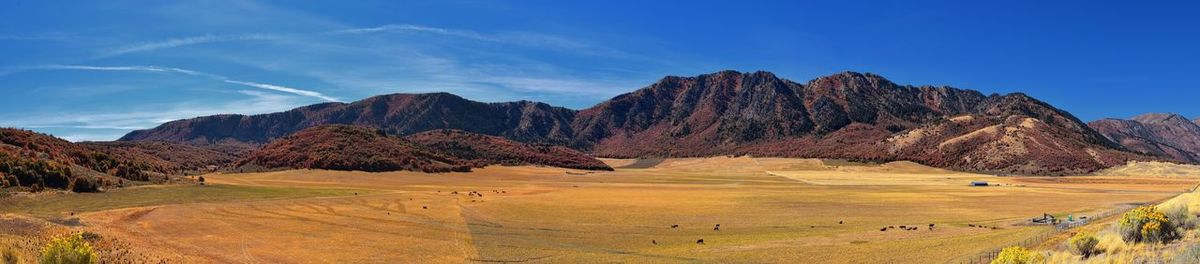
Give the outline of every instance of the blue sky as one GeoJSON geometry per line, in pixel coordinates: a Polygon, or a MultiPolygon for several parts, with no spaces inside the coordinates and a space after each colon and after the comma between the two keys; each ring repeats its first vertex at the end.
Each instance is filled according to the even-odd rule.
{"type": "Polygon", "coordinates": [[[1146,112],[1174,112],[1196,118],[1200,88],[1193,79],[1200,67],[1200,1],[1159,1],[1138,5],[1129,2],[1087,1],[1047,3],[1036,1],[998,1],[994,3],[887,1],[593,1],[201,1],[174,3],[163,1],[42,1],[14,0],[0,6],[0,126],[23,127],[74,140],[112,140],[133,129],[148,128],[169,120],[221,113],[262,114],[325,101],[352,101],[379,94],[446,91],[479,101],[535,100],[578,109],[644,86],[666,75],[694,75],[728,69],[744,71],[766,70],[799,82],[842,71],[874,72],[901,84],[946,85],[992,93],[1024,92],[1071,112],[1086,121],[1107,117],[1127,117],[1146,112]]]}

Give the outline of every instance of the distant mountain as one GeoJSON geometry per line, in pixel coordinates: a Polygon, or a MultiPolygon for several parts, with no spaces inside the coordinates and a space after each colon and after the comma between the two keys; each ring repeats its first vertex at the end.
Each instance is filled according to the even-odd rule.
{"type": "Polygon", "coordinates": [[[1200,163],[1200,125],[1180,115],[1165,113],[1153,113],[1137,116],[1129,120],[1108,118],[1091,122],[1087,124],[1113,141],[1123,145],[1128,149],[1143,153],[1171,158],[1178,161],[1193,163],[1200,163]]]}
{"type": "Polygon", "coordinates": [[[564,144],[569,141],[573,132],[569,125],[575,114],[574,110],[528,101],[498,103],[484,103],[472,101],[447,93],[431,93],[427,94],[394,94],[373,97],[351,103],[326,103],[307,106],[284,112],[249,116],[241,115],[218,115],[169,122],[153,129],[134,131],[122,137],[119,141],[141,141],[150,140],[184,142],[207,144],[219,143],[232,144],[242,143],[263,144],[306,128],[326,124],[343,124],[376,127],[391,134],[406,135],[436,129],[457,129],[475,133],[502,136],[519,141],[564,144]]]}
{"type": "Polygon", "coordinates": [[[976,91],[944,87],[898,85],[876,75],[847,72],[819,78],[802,84],[779,78],[768,72],[747,73],[724,71],[692,77],[667,77],[647,87],[612,98],[587,109],[577,111],[535,102],[481,103],[444,93],[383,95],[351,103],[330,103],[314,105],[279,113],[249,116],[233,115],[210,116],[170,122],[153,129],[132,132],[121,139],[126,141],[163,140],[180,142],[262,144],[309,127],[326,124],[350,124],[379,128],[389,134],[405,136],[436,129],[452,129],[501,137],[527,143],[567,146],[603,157],[674,157],[740,155],[833,158],[864,160],[911,160],[931,165],[963,170],[1041,174],[1070,174],[1088,172],[1134,160],[1152,157],[1131,153],[1066,112],[1023,94],[984,95],[976,91]]]}
{"type": "Polygon", "coordinates": [[[594,154],[613,157],[741,155],[807,157],[882,160],[911,160],[935,166],[967,170],[1040,174],[1067,174],[1089,172],[1141,157],[1127,153],[1068,113],[1023,94],[985,96],[976,91],[942,87],[897,85],[877,75],[848,72],[819,78],[803,84],[780,79],[767,72],[743,73],[727,71],[693,77],[667,77],[648,87],[622,95],[580,112],[573,124],[581,140],[591,140],[594,154]]]}
{"type": "Polygon", "coordinates": [[[97,191],[104,186],[116,185],[123,180],[148,181],[167,175],[177,175],[182,173],[188,166],[183,163],[163,159],[156,155],[140,150],[135,145],[158,145],[162,148],[169,148],[178,144],[165,142],[155,143],[123,143],[118,146],[106,146],[74,143],[48,135],[20,129],[0,128],[0,186],[66,189],[81,192],[97,191]]]}
{"type": "Polygon", "coordinates": [[[482,167],[490,165],[540,165],[584,169],[611,170],[607,165],[580,152],[561,146],[535,145],[515,142],[502,137],[485,135],[456,130],[437,130],[420,133],[404,138],[388,134],[381,130],[366,127],[346,125],[322,125],[305,129],[292,135],[276,140],[249,154],[237,162],[237,167],[264,168],[299,168],[370,171],[374,172],[407,170],[412,171],[435,172],[468,171],[473,167],[482,167]]]}
{"type": "Polygon", "coordinates": [[[428,148],[464,161],[474,167],[479,167],[496,164],[509,166],[522,165],[541,165],[568,168],[595,170],[613,170],[608,165],[579,151],[566,147],[553,145],[520,143],[496,136],[485,135],[456,130],[443,129],[418,133],[404,138],[428,148]]]}

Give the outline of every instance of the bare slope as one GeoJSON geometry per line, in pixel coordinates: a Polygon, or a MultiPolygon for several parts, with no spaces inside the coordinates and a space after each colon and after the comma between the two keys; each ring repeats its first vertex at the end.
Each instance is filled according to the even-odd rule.
{"type": "Polygon", "coordinates": [[[1200,162],[1200,126],[1182,116],[1175,114],[1167,114],[1153,113],[1138,116],[1128,120],[1110,118],[1091,122],[1087,124],[1113,141],[1122,144],[1128,149],[1143,153],[1171,158],[1178,161],[1193,163],[1200,162]]]}

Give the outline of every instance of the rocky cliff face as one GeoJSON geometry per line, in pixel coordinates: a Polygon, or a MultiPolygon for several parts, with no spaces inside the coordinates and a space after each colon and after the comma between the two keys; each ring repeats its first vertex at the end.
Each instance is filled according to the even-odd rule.
{"type": "Polygon", "coordinates": [[[1178,114],[1153,113],[1137,116],[1129,120],[1119,119],[1104,119],[1091,122],[1087,124],[1111,140],[1120,144],[1133,151],[1171,158],[1178,161],[1194,163],[1200,162],[1200,125],[1178,114]]]}

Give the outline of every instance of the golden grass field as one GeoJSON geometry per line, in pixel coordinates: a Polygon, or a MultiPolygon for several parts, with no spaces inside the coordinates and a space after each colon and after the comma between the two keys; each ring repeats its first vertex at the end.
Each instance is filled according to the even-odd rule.
{"type": "MultiPolygon", "coordinates": [[[[747,263],[924,263],[963,262],[978,253],[1046,232],[1049,227],[1027,225],[1028,219],[1045,213],[1081,216],[1174,197],[1197,184],[1200,171],[1190,167],[1168,169],[1175,173],[1162,178],[1143,166],[1101,176],[1049,177],[1001,177],[941,170],[902,161],[876,165],[803,159],[724,157],[653,161],[606,160],[616,172],[588,172],[542,167],[489,167],[469,173],[428,174],[409,172],[371,173],[302,170],[260,173],[206,175],[209,186],[150,186],[117,190],[102,194],[49,194],[38,197],[9,197],[0,199],[0,246],[16,247],[27,260],[36,255],[37,244],[51,235],[75,231],[99,233],[101,256],[139,262],[196,263],[472,263],[521,262],[544,263],[669,263],[692,262],[747,263]],[[880,228],[900,225],[921,227],[914,231],[880,228]],[[967,187],[974,180],[987,181],[995,186],[967,187]],[[483,196],[467,195],[474,190],[483,196]]],[[[1153,164],[1154,169],[1173,164],[1153,164]]]]}

